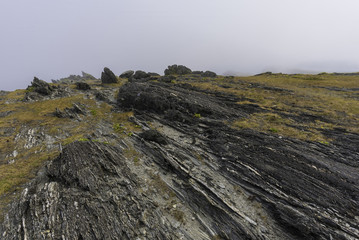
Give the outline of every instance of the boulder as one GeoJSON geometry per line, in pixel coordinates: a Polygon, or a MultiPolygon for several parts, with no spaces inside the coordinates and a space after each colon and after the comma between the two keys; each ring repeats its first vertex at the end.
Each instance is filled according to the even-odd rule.
{"type": "Polygon", "coordinates": [[[132,77],[134,73],[134,71],[133,70],[129,70],[124,72],[120,75],[120,78],[127,78],[127,79],[132,77]]]}
{"type": "Polygon", "coordinates": [[[137,70],[133,76],[134,79],[142,79],[150,77],[150,74],[147,73],[143,71],[139,70],[138,71],[137,70]]]}
{"type": "Polygon", "coordinates": [[[215,72],[209,71],[207,71],[201,74],[202,77],[211,77],[212,78],[217,77],[217,74],[215,72]]]}
{"type": "Polygon", "coordinates": [[[147,73],[151,76],[160,76],[160,74],[153,72],[149,72],[147,73]]]}
{"type": "Polygon", "coordinates": [[[185,66],[181,65],[175,65],[177,64],[169,66],[168,67],[164,72],[165,75],[182,75],[191,74],[192,72],[192,70],[185,66]]]}
{"type": "Polygon", "coordinates": [[[77,82],[76,84],[76,88],[79,90],[83,90],[87,91],[85,90],[90,90],[91,88],[89,84],[85,82],[77,82]]]}
{"type": "Polygon", "coordinates": [[[101,75],[101,80],[103,84],[117,83],[118,81],[116,76],[115,75],[109,68],[105,67],[104,70],[101,75]]]}

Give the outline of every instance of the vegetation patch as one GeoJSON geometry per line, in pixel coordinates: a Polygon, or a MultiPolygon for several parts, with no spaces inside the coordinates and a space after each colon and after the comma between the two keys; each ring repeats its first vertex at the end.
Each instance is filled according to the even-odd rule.
{"type": "Polygon", "coordinates": [[[178,80],[178,83],[188,83],[197,88],[212,92],[214,95],[216,92],[232,94],[236,96],[240,99],[236,104],[243,105],[255,104],[267,112],[263,114],[253,114],[247,119],[239,119],[232,122],[231,126],[238,128],[249,128],[270,133],[306,140],[328,142],[332,141],[322,134],[323,130],[336,128],[341,128],[354,133],[359,133],[359,88],[359,76],[353,76],[329,74],[312,75],[302,74],[263,74],[263,75],[247,77],[218,77],[215,79],[205,79],[201,81],[193,80],[178,80]],[[313,119],[306,121],[304,116],[313,116],[313,119]],[[290,116],[296,116],[296,118],[282,117],[278,114],[290,116]]]}
{"type": "Polygon", "coordinates": [[[254,113],[249,118],[236,121],[235,120],[232,124],[233,127],[239,129],[243,129],[247,128],[269,133],[295,138],[308,141],[322,141],[329,142],[330,140],[325,137],[321,132],[315,129],[314,126],[301,124],[296,123],[295,121],[291,119],[283,118],[277,114],[271,113],[254,113]]]}

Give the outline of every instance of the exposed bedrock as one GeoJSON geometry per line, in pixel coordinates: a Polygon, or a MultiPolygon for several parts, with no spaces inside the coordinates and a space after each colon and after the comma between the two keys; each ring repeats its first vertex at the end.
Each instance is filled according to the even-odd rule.
{"type": "Polygon", "coordinates": [[[131,82],[123,85],[118,94],[117,103],[118,111],[133,110],[135,114],[130,120],[143,129],[142,133],[132,135],[125,141],[119,138],[118,143],[112,145],[89,141],[70,143],[56,159],[51,160],[23,192],[21,198],[13,203],[4,223],[0,227],[1,239],[232,239],[359,239],[359,177],[358,164],[359,154],[353,145],[345,144],[358,142],[359,135],[335,130],[336,140],[329,145],[303,141],[261,133],[251,130],[237,130],[230,127],[230,121],[265,110],[254,104],[236,104],[240,100],[234,95],[196,89],[188,84],[172,84],[148,82],[131,82]]]}

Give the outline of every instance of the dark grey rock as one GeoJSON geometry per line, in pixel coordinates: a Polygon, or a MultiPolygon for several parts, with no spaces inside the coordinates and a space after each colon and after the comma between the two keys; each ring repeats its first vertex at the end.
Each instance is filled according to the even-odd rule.
{"type": "Polygon", "coordinates": [[[97,100],[102,101],[108,102],[109,100],[108,95],[103,92],[99,91],[97,92],[96,92],[95,96],[97,100]]]}
{"type": "Polygon", "coordinates": [[[193,71],[192,74],[201,75],[203,72],[204,71],[193,71]]]}
{"type": "Polygon", "coordinates": [[[72,108],[66,108],[62,111],[57,108],[56,109],[53,115],[59,118],[68,118],[81,120],[81,117],[78,115],[87,115],[87,113],[84,105],[79,103],[74,103],[72,108]]]}
{"type": "Polygon", "coordinates": [[[264,72],[259,74],[254,75],[256,76],[268,75],[272,75],[273,73],[269,71],[268,72],[264,72]]]}
{"type": "Polygon", "coordinates": [[[151,130],[144,131],[144,132],[140,134],[140,138],[141,136],[144,140],[156,142],[160,144],[165,145],[167,144],[167,142],[166,138],[162,135],[156,130],[151,129],[151,130]]]}
{"type": "Polygon", "coordinates": [[[36,101],[40,100],[47,99],[62,97],[69,96],[69,91],[65,88],[61,86],[52,86],[48,83],[35,77],[30,86],[28,86],[25,96],[23,100],[24,101],[36,101]]]}
{"type": "Polygon", "coordinates": [[[0,112],[0,117],[5,117],[9,116],[12,112],[13,111],[6,111],[4,112],[0,112]]]}
{"type": "Polygon", "coordinates": [[[76,84],[76,88],[79,90],[85,90],[83,91],[90,90],[91,90],[91,87],[88,83],[84,82],[77,82],[76,84]]]}
{"type": "MultiPolygon", "coordinates": [[[[197,88],[189,84],[171,84],[147,81],[142,83],[130,82],[120,88],[113,112],[133,111],[135,115],[129,118],[138,131],[127,132],[128,138],[114,134],[114,123],[106,119],[95,126],[94,131],[85,138],[104,138],[106,144],[84,140],[67,145],[57,158],[49,160],[33,181],[27,184],[19,199],[13,202],[3,221],[0,220],[0,240],[19,239],[210,239],[264,239],[268,240],[307,239],[359,239],[359,194],[358,151],[359,135],[344,129],[327,129],[325,134],[334,141],[327,144],[293,139],[246,129],[238,130],[230,126],[231,122],[248,117],[254,113],[269,111],[255,104],[238,104],[240,97],[231,94],[197,88]],[[145,130],[138,134],[139,129],[145,130]]],[[[319,116],[305,115],[295,112],[296,120],[315,121],[319,116]]],[[[117,91],[108,87],[104,90],[95,90],[109,97],[117,91]]],[[[72,109],[78,115],[87,110],[81,105],[72,109]]],[[[20,139],[32,139],[40,134],[35,134],[20,135],[20,139]]],[[[15,129],[0,129],[8,135],[15,129]]],[[[281,90],[274,88],[270,90],[286,94],[281,90]]],[[[228,87],[229,81],[220,84],[224,87],[228,87]]],[[[5,159],[4,151],[0,151],[0,157],[5,159]]],[[[261,90],[262,85],[251,85],[261,90]]],[[[28,133],[30,129],[24,129],[23,133],[28,133]]],[[[116,122],[121,128],[121,121],[116,122]]]]}
{"type": "Polygon", "coordinates": [[[97,80],[94,76],[90,74],[83,71],[82,72],[82,79],[85,80],[97,80]]]}
{"type": "Polygon", "coordinates": [[[101,75],[101,80],[103,84],[117,83],[118,81],[117,77],[115,75],[109,68],[105,67],[104,70],[101,75]]]}
{"type": "Polygon", "coordinates": [[[188,67],[181,65],[175,65],[177,64],[169,66],[168,67],[164,72],[165,75],[183,75],[190,74],[192,73],[191,69],[188,68],[188,67]]]}
{"type": "Polygon", "coordinates": [[[37,78],[38,77],[34,77],[34,79],[31,84],[27,89],[27,90],[31,92],[32,91],[36,92],[42,95],[49,95],[54,91],[54,87],[51,86],[46,82],[37,78]]]}
{"type": "Polygon", "coordinates": [[[129,83],[120,90],[118,102],[120,107],[135,110],[139,118],[143,116],[143,121],[161,121],[161,135],[170,140],[165,147],[161,147],[151,139],[141,144],[141,151],[151,158],[169,174],[174,172],[177,177],[171,178],[185,181],[173,188],[190,205],[194,212],[200,212],[220,230],[218,235],[226,239],[359,239],[359,197],[358,153],[357,146],[359,135],[355,134],[348,138],[342,130],[335,129],[330,131],[329,137],[342,134],[342,142],[328,145],[269,135],[251,130],[236,130],[225,124],[230,119],[238,119],[261,109],[253,104],[242,106],[235,105],[238,99],[229,95],[219,95],[209,91],[200,91],[193,88],[183,88],[179,85],[146,82],[148,83],[129,83]],[[245,189],[232,198],[235,191],[230,184],[224,184],[225,180],[219,180],[219,175],[234,184],[236,188],[245,189]],[[214,200],[228,215],[214,209],[208,199],[214,200]],[[263,218],[247,213],[244,209],[257,211],[263,218]],[[240,197],[244,202],[243,209],[238,202],[235,209],[232,201],[236,202],[240,197]],[[204,171],[202,160],[215,172],[204,171]],[[258,209],[248,207],[255,202],[261,203],[258,209]],[[192,189],[201,184],[201,194],[192,189]],[[199,113],[203,116],[198,119],[193,118],[193,113],[199,113]],[[196,157],[188,156],[193,150],[196,157]],[[265,228],[261,230],[254,226],[262,226],[265,228]],[[235,217],[236,213],[241,214],[240,218],[235,217]],[[239,196],[247,195],[244,200],[239,196]],[[231,226],[226,232],[226,226],[231,226]],[[216,220],[209,217],[216,216],[216,220]],[[193,184],[192,180],[199,184],[193,184]],[[226,194],[226,189],[230,189],[226,194]]]}
{"type": "Polygon", "coordinates": [[[137,70],[133,76],[134,79],[145,79],[150,77],[151,75],[143,71],[139,70],[137,70]]]}
{"type": "Polygon", "coordinates": [[[127,79],[132,77],[134,73],[134,71],[133,70],[129,70],[124,72],[120,75],[120,78],[127,78],[127,79]]]}
{"type": "Polygon", "coordinates": [[[159,78],[159,81],[167,83],[171,83],[172,81],[176,80],[176,76],[172,75],[166,75],[168,76],[163,76],[159,78]]]}
{"type": "Polygon", "coordinates": [[[5,137],[11,136],[15,131],[16,129],[13,127],[0,127],[0,136],[5,137]]]}
{"type": "Polygon", "coordinates": [[[206,71],[200,75],[203,77],[208,77],[213,78],[217,77],[217,74],[214,72],[210,71],[206,71]]]}
{"type": "Polygon", "coordinates": [[[1,240],[16,239],[90,239],[179,239],[180,235],[176,233],[176,229],[164,220],[162,218],[161,210],[140,192],[141,186],[136,175],[129,169],[121,149],[103,144],[91,142],[75,142],[67,146],[59,157],[49,163],[43,171],[23,193],[19,202],[14,203],[2,230],[1,240]]]}

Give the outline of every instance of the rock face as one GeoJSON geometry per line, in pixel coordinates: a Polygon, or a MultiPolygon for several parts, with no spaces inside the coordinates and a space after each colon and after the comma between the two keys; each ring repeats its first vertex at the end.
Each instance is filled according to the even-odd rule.
{"type": "Polygon", "coordinates": [[[115,75],[109,68],[105,67],[104,70],[101,75],[101,80],[103,84],[116,83],[118,82],[117,77],[115,75]]]}
{"type": "MultiPolygon", "coordinates": [[[[359,134],[336,132],[338,138],[330,145],[303,141],[257,132],[253,130],[235,130],[225,123],[244,117],[254,112],[263,112],[267,110],[253,104],[238,104],[238,96],[198,89],[188,84],[169,84],[161,82],[130,82],[122,86],[118,94],[115,111],[135,111],[131,120],[143,132],[131,134],[127,143],[121,139],[112,144],[88,141],[68,144],[58,157],[50,161],[32,182],[27,185],[19,200],[13,203],[0,229],[1,239],[161,239],[284,239],[359,239],[359,193],[358,152],[359,134]]],[[[112,132],[102,126],[101,132],[112,132]]]]}
{"type": "MultiPolygon", "coordinates": [[[[156,119],[164,129],[162,133],[170,144],[153,151],[156,145],[150,139],[142,151],[152,155],[158,164],[173,172],[178,176],[185,176],[181,185],[177,185],[176,192],[183,196],[195,212],[203,212],[205,208],[219,207],[227,217],[216,215],[219,219],[228,219],[225,225],[230,227],[226,229],[218,219],[212,219],[210,226],[218,226],[221,237],[225,239],[355,239],[359,237],[358,217],[359,211],[359,191],[358,186],[359,174],[355,171],[359,157],[357,152],[342,150],[343,142],[338,142],[329,150],[327,146],[271,136],[247,130],[238,131],[230,128],[218,120],[237,118],[253,111],[263,111],[233,104],[239,99],[229,95],[212,97],[181,86],[176,86],[160,83],[133,83],[123,87],[118,99],[120,106],[134,108],[139,111],[137,117],[145,121],[156,119]],[[201,202],[201,196],[212,200],[211,204],[197,205],[193,202],[201,202]],[[194,120],[193,113],[199,113],[204,117],[194,120]],[[252,205],[260,204],[262,211],[252,205]],[[200,163],[201,159],[207,163],[205,167],[200,163]],[[196,185],[201,194],[195,194],[196,185]],[[343,162],[338,162],[338,159],[347,159],[343,162]]],[[[359,141],[359,135],[352,135],[347,149],[354,147],[353,143],[359,141]]]]}
{"type": "Polygon", "coordinates": [[[168,67],[164,72],[165,75],[183,75],[190,74],[192,73],[191,69],[188,68],[188,67],[181,65],[175,65],[177,64],[169,66],[168,67]]]}
{"type": "Polygon", "coordinates": [[[81,115],[86,115],[85,105],[84,107],[83,105],[74,103],[72,108],[66,108],[62,111],[57,108],[56,109],[53,115],[59,118],[71,118],[81,120],[80,114],[81,115]]]}
{"type": "Polygon", "coordinates": [[[19,202],[13,206],[11,221],[4,222],[5,230],[2,235],[2,239],[133,239],[146,237],[148,239],[169,239],[177,231],[162,221],[160,213],[156,210],[156,206],[146,197],[141,194],[136,175],[131,172],[122,153],[121,149],[98,143],[86,142],[78,142],[69,145],[59,157],[51,162],[31,186],[24,191],[19,202]],[[12,224],[15,222],[21,223],[19,227],[12,224]]]}
{"type": "Polygon", "coordinates": [[[43,95],[50,95],[54,90],[55,89],[46,82],[37,78],[38,77],[34,77],[34,79],[31,84],[32,85],[28,87],[27,90],[33,90],[33,91],[43,95]]]}

